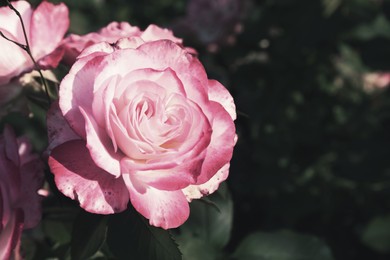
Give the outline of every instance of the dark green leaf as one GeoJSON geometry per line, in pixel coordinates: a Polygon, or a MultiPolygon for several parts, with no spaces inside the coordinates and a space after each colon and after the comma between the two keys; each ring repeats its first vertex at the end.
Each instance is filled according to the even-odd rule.
{"type": "Polygon", "coordinates": [[[157,259],[162,260],[173,260],[182,259],[181,254],[169,231],[149,225],[148,221],[136,212],[133,208],[130,208],[122,213],[111,216],[108,227],[107,242],[111,251],[119,259],[134,259],[153,260],[157,259]]]}
{"type": "Polygon", "coordinates": [[[386,253],[390,252],[390,215],[382,217],[377,217],[370,221],[366,228],[364,230],[362,234],[362,240],[366,245],[375,250],[379,252],[386,253]]]}
{"type": "Polygon", "coordinates": [[[219,254],[220,256],[220,251],[216,249],[216,248],[209,244],[204,240],[196,237],[179,236],[176,238],[179,245],[180,250],[183,254],[183,260],[213,260],[218,259],[219,254]]]}
{"type": "Polygon", "coordinates": [[[222,248],[229,242],[232,225],[233,215],[233,203],[226,185],[221,185],[218,191],[207,198],[212,203],[207,203],[197,200],[193,200],[191,203],[191,214],[189,218],[180,228],[181,234],[188,237],[199,237],[206,243],[218,249],[222,248]]]}
{"type": "Polygon", "coordinates": [[[83,260],[87,259],[96,253],[99,249],[105,239],[106,233],[106,229],[108,217],[107,216],[88,213],[83,210],[76,219],[74,225],[72,234],[71,249],[71,255],[73,260],[83,260]]]}
{"type": "Polygon", "coordinates": [[[238,247],[233,255],[234,259],[243,260],[312,260],[332,260],[333,258],[329,249],[326,244],[316,237],[294,233],[290,231],[280,231],[272,233],[258,232],[254,233],[245,238],[238,247]]]}
{"type": "Polygon", "coordinates": [[[223,247],[229,242],[232,225],[233,211],[233,203],[231,199],[226,185],[221,185],[218,191],[205,199],[197,200],[193,200],[191,203],[191,213],[189,218],[180,228],[180,233],[176,236],[179,247],[183,255],[183,259],[188,260],[192,260],[201,259],[205,260],[210,259],[210,260],[215,259],[221,256],[223,247]]]}
{"type": "Polygon", "coordinates": [[[50,238],[55,244],[60,245],[66,244],[70,242],[71,240],[71,224],[67,222],[48,219],[47,219],[42,222],[43,228],[43,230],[46,236],[50,238]]]}

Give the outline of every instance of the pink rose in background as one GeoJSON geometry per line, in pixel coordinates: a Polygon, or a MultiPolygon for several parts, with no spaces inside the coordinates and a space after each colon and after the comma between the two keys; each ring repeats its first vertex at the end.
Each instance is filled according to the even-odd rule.
{"type": "Polygon", "coordinates": [[[176,38],[170,30],[161,28],[155,25],[150,25],[145,31],[141,31],[138,27],[132,26],[126,22],[112,22],[97,32],[93,32],[82,36],[74,34],[70,34],[69,36],[64,39],[61,46],[65,51],[64,57],[63,59],[66,64],[71,65],[74,63],[78,55],[87,47],[96,43],[105,42],[113,44],[122,38],[131,37],[135,36],[140,37],[145,41],[151,41],[161,39],[168,39],[173,41],[176,43],[181,44],[183,40],[176,38]]]}
{"type": "Polygon", "coordinates": [[[235,36],[242,31],[242,21],[245,15],[249,2],[248,0],[216,0],[212,1],[206,0],[191,0],[188,2],[186,15],[173,24],[174,31],[186,38],[208,47],[209,51],[216,51],[219,45],[232,44],[235,42],[235,36]]]}
{"type": "MultiPolygon", "coordinates": [[[[33,11],[28,1],[17,1],[11,3],[20,13],[23,19],[32,54],[34,58],[42,68],[56,67],[63,54],[57,48],[69,26],[68,9],[64,4],[54,5],[48,2],[44,1],[33,11]]],[[[20,75],[20,74],[33,68],[33,63],[27,53],[27,52],[0,36],[0,44],[1,48],[0,57],[0,84],[6,84],[13,78],[20,75]]],[[[21,44],[25,44],[25,40],[19,18],[8,6],[0,8],[0,29],[5,36],[21,44]]]]}
{"type": "Polygon", "coordinates": [[[204,69],[199,60],[173,41],[169,40],[160,40],[147,42],[141,37],[123,38],[115,44],[99,43],[84,50],[60,85],[59,104],[54,104],[48,114],[49,148],[49,165],[55,177],[55,182],[59,190],[67,196],[80,202],[81,207],[92,213],[109,214],[125,210],[130,199],[135,209],[149,220],[150,224],[166,229],[180,226],[189,216],[189,201],[215,191],[221,182],[227,178],[229,165],[236,139],[234,120],[236,115],[233,99],[225,87],[215,80],[209,80],[204,69]]]}
{"type": "Polygon", "coordinates": [[[375,90],[382,89],[390,85],[390,73],[388,72],[373,72],[371,73],[367,73],[362,75],[364,89],[368,92],[371,92],[375,90]]]}
{"type": "Polygon", "coordinates": [[[31,146],[27,139],[23,137],[17,139],[9,126],[6,126],[3,134],[0,138],[0,211],[0,259],[9,259],[14,249],[19,242],[22,230],[34,227],[40,221],[41,215],[41,199],[37,192],[43,183],[43,165],[37,155],[31,153],[31,146]]]}

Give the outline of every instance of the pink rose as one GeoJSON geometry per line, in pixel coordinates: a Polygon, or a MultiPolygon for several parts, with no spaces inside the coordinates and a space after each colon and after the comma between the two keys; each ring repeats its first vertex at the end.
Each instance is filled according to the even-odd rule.
{"type": "Polygon", "coordinates": [[[31,147],[27,139],[22,137],[17,139],[9,126],[6,126],[3,134],[0,138],[0,220],[0,259],[9,259],[14,249],[19,242],[21,234],[23,228],[31,228],[39,223],[41,216],[41,199],[37,192],[42,185],[43,179],[43,165],[36,155],[31,153],[31,147]]]}
{"type": "Polygon", "coordinates": [[[234,121],[236,117],[234,101],[228,91],[217,81],[208,79],[205,71],[199,60],[177,44],[170,40],[161,40],[146,42],[141,37],[133,37],[126,39],[122,39],[114,45],[102,43],[91,46],[83,51],[60,86],[59,109],[54,105],[48,115],[49,147],[52,151],[49,160],[49,165],[55,177],[56,184],[60,191],[70,198],[78,200],[83,208],[91,213],[109,214],[125,210],[129,199],[137,211],[150,220],[151,225],[158,226],[166,229],[180,226],[189,216],[189,201],[215,191],[221,182],[227,178],[229,165],[236,139],[234,121]]]}
{"type": "Polygon", "coordinates": [[[63,60],[66,64],[71,65],[74,63],[77,57],[85,48],[90,46],[96,43],[104,42],[113,43],[117,42],[120,38],[133,37],[135,36],[140,37],[145,41],[151,41],[161,39],[168,39],[180,44],[183,43],[181,39],[175,37],[171,31],[167,29],[163,29],[155,25],[150,25],[143,33],[137,26],[132,26],[126,22],[112,22],[97,32],[93,32],[82,36],[74,34],[71,34],[63,40],[61,47],[64,48],[65,52],[63,60]]]}
{"type": "MultiPolygon", "coordinates": [[[[28,2],[24,1],[17,1],[11,3],[21,14],[24,22],[32,54],[39,65],[45,68],[52,67],[56,67],[63,54],[55,48],[57,48],[69,26],[68,9],[64,4],[54,5],[44,0],[34,11],[28,2]]],[[[0,57],[0,84],[5,84],[18,75],[33,68],[33,63],[27,53],[27,52],[0,36],[0,44],[1,48],[0,57]]],[[[19,18],[8,6],[0,8],[0,29],[5,36],[21,44],[25,44],[25,40],[19,18]]]]}
{"type": "Polygon", "coordinates": [[[382,89],[390,85],[390,73],[388,72],[373,72],[371,73],[367,73],[363,74],[362,79],[363,77],[363,84],[364,88],[367,92],[371,92],[375,90],[382,89]]]}

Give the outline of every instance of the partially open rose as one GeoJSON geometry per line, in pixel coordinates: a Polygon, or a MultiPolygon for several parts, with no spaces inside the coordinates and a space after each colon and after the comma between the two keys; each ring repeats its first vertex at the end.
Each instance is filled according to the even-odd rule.
{"type": "Polygon", "coordinates": [[[31,146],[26,137],[16,138],[11,128],[6,125],[3,135],[0,136],[0,259],[6,260],[10,258],[15,247],[20,242],[20,238],[23,228],[31,228],[39,223],[41,216],[41,199],[37,192],[43,183],[43,165],[36,154],[31,153],[31,146]]]}
{"type": "MultiPolygon", "coordinates": [[[[69,26],[68,9],[64,4],[54,5],[44,0],[34,11],[27,1],[16,1],[11,4],[18,10],[22,17],[25,27],[32,55],[42,68],[56,67],[62,56],[62,54],[57,48],[69,26]]],[[[0,36],[0,44],[1,48],[0,55],[0,85],[8,83],[13,78],[24,72],[32,69],[34,65],[27,52],[18,46],[0,36]]],[[[8,38],[21,44],[25,44],[25,40],[21,23],[18,16],[9,7],[5,6],[0,8],[0,30],[8,38]]]]}
{"type": "Polygon", "coordinates": [[[115,46],[106,43],[99,43],[84,50],[60,85],[59,109],[55,104],[48,115],[48,124],[51,155],[49,159],[49,164],[59,190],[72,199],[77,199],[85,210],[95,213],[108,214],[123,211],[127,206],[129,199],[136,210],[150,220],[151,225],[167,228],[179,227],[189,216],[189,201],[216,190],[220,182],[226,179],[236,139],[234,121],[236,117],[234,101],[228,91],[217,81],[208,79],[204,69],[199,60],[171,40],[162,40],[146,42],[140,37],[120,39],[115,46]]]}
{"type": "Polygon", "coordinates": [[[126,22],[111,22],[105,27],[101,28],[98,32],[94,32],[83,35],[71,34],[64,39],[60,47],[64,50],[64,55],[63,59],[66,64],[71,65],[74,63],[77,57],[85,48],[90,46],[96,43],[104,42],[113,43],[117,42],[119,39],[127,37],[141,37],[145,41],[150,41],[162,39],[168,39],[180,44],[182,43],[182,39],[176,38],[170,30],[161,28],[155,25],[148,26],[145,31],[141,31],[137,26],[133,26],[126,22]]]}

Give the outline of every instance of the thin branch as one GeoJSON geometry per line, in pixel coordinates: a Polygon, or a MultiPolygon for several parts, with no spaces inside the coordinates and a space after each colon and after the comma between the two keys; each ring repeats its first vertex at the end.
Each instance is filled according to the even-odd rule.
{"type": "Polygon", "coordinates": [[[24,45],[12,40],[7,37],[0,31],[0,36],[1,36],[5,39],[15,44],[21,48],[25,51],[26,51],[33,63],[35,68],[38,72],[40,76],[42,84],[43,84],[49,105],[51,105],[51,101],[50,96],[48,90],[48,86],[39,66],[32,55],[27,35],[24,23],[21,15],[17,9],[11,4],[9,0],[6,0],[8,7],[15,12],[17,16],[18,16],[22,26],[23,33],[25,40],[26,44],[24,45]]]}
{"type": "Polygon", "coordinates": [[[5,39],[15,44],[24,50],[27,51],[27,46],[19,43],[15,41],[14,41],[6,36],[4,35],[2,31],[0,31],[0,36],[1,36],[5,39]]]}
{"type": "Polygon", "coordinates": [[[14,7],[10,2],[9,0],[6,0],[8,7],[15,12],[21,22],[23,32],[26,43],[27,48],[26,46],[27,51],[30,51],[30,49],[27,35],[24,23],[21,15],[19,11],[15,8],[14,7]]]}

